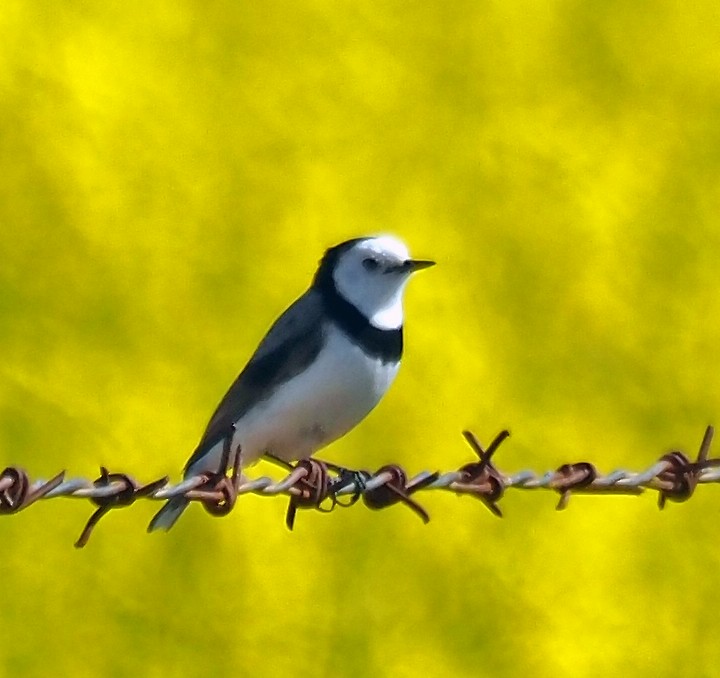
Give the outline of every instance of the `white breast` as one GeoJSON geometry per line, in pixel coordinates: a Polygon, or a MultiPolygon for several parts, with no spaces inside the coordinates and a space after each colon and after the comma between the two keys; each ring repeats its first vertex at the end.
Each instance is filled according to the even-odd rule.
{"type": "MultiPolygon", "coordinates": [[[[271,397],[250,409],[236,424],[236,432],[233,442],[233,450],[239,444],[242,450],[242,462],[244,466],[257,460],[266,452],[287,461],[309,457],[317,450],[345,434],[362,420],[377,404],[396,376],[400,363],[386,363],[374,358],[370,358],[338,329],[331,327],[324,347],[313,363],[303,372],[276,389],[271,397]]],[[[203,470],[216,469],[221,457],[222,445],[218,444],[212,451],[204,456],[187,471],[189,475],[203,470]]]]}

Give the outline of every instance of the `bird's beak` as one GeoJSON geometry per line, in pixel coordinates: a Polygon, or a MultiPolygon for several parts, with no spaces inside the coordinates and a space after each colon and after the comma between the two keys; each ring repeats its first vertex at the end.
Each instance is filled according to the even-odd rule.
{"type": "Polygon", "coordinates": [[[436,262],[429,260],[418,260],[408,259],[403,264],[403,268],[407,271],[412,273],[435,265],[436,262]]]}
{"type": "Polygon", "coordinates": [[[383,273],[393,273],[410,274],[415,272],[435,265],[435,262],[430,260],[421,260],[407,259],[401,263],[385,268],[383,273]]]}

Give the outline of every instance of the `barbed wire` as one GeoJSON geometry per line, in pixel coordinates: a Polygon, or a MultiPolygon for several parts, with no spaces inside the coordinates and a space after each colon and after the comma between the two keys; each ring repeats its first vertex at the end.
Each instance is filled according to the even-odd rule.
{"type": "Polygon", "coordinates": [[[286,526],[293,530],[297,509],[313,509],[328,512],[339,506],[347,507],[361,500],[370,509],[382,509],[402,502],[427,523],[431,518],[414,496],[419,491],[440,490],[476,497],[496,516],[503,517],[499,504],[507,489],[548,490],[559,493],[558,510],[566,508],[572,494],[638,495],[649,489],[657,492],[659,509],[663,509],[667,501],[683,502],[692,497],[698,484],[720,483],[720,459],[711,459],[709,453],[715,428],[708,426],[694,462],[683,451],[673,450],[643,471],[616,470],[604,475],[590,462],[565,463],[556,470],[538,474],[530,469],[508,474],[495,467],[494,456],[501,443],[511,434],[506,430],[501,431],[486,449],[470,430],[462,433],[478,459],[446,473],[424,471],[410,478],[401,466],[394,464],[384,466],[375,472],[349,470],[320,460],[306,458],[293,465],[270,458],[288,468],[286,476],[278,481],[266,476],[250,480],[241,474],[239,448],[234,454],[232,467],[228,476],[229,448],[225,452],[222,468],[218,473],[204,473],[171,485],[167,476],[143,485],[125,473],[112,473],[102,466],[98,479],[65,478],[65,470],[49,480],[32,481],[23,469],[13,465],[0,473],[0,515],[16,514],[39,501],[61,497],[88,499],[97,506],[74,545],[79,549],[85,546],[99,520],[112,509],[129,506],[139,499],[164,500],[180,496],[200,503],[214,516],[226,515],[233,509],[239,496],[250,493],[261,496],[289,496],[286,526]]]}

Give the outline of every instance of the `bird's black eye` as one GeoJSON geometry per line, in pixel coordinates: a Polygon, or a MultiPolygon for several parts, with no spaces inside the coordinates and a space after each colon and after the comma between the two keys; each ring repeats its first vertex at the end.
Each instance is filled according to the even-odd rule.
{"type": "Polygon", "coordinates": [[[362,264],[365,269],[369,271],[374,271],[379,267],[379,262],[375,259],[369,257],[362,260],[362,264]]]}

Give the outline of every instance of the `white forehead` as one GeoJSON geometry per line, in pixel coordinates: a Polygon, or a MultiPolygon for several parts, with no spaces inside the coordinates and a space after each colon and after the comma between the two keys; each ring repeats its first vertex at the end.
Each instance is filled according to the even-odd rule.
{"type": "Polygon", "coordinates": [[[410,258],[409,252],[407,247],[402,241],[395,237],[387,235],[381,235],[361,241],[358,245],[358,250],[365,252],[388,256],[404,261],[410,258]]]}

